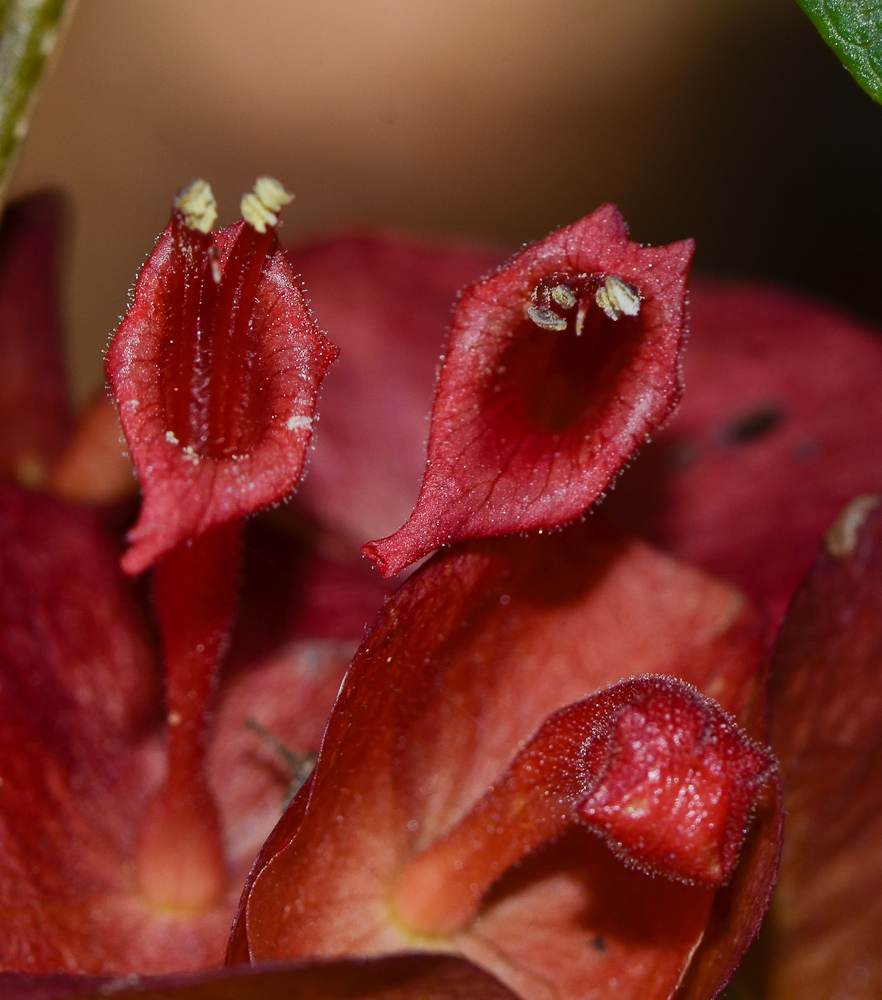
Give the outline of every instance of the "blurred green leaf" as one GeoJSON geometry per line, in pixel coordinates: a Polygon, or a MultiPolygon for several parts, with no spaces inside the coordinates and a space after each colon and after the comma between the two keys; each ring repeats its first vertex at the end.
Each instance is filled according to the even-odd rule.
{"type": "Polygon", "coordinates": [[[14,155],[27,130],[29,114],[37,87],[55,43],[62,18],[72,3],[68,0],[0,0],[0,195],[3,190],[14,155]]]}
{"type": "Polygon", "coordinates": [[[799,5],[814,24],[820,33],[864,90],[877,101],[882,102],[882,0],[796,0],[799,5]]]}

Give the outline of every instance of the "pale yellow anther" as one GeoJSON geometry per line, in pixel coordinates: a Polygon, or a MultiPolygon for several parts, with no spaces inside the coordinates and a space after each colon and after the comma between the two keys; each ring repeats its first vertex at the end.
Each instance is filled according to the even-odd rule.
{"type": "Polygon", "coordinates": [[[554,302],[562,308],[566,310],[572,309],[576,306],[578,299],[574,292],[566,284],[560,284],[551,288],[550,295],[554,302]]]}
{"type": "Polygon", "coordinates": [[[257,179],[253,192],[243,195],[240,205],[241,215],[258,233],[265,233],[268,226],[275,226],[278,221],[278,211],[293,200],[294,195],[290,193],[276,180],[270,177],[262,177],[257,179]]]}
{"type": "Polygon", "coordinates": [[[292,202],[295,196],[286,190],[279,181],[272,177],[264,176],[257,179],[254,186],[254,193],[266,208],[273,212],[277,212],[284,206],[292,202]]]}
{"type": "Polygon", "coordinates": [[[610,319],[617,320],[623,315],[632,316],[638,315],[640,308],[640,298],[638,290],[625,282],[619,277],[612,275],[606,278],[604,285],[599,288],[595,296],[595,301],[610,319]]]}
{"type": "Polygon", "coordinates": [[[209,184],[201,178],[189,184],[179,192],[174,202],[174,207],[183,217],[188,228],[199,231],[206,234],[210,232],[217,218],[217,209],[216,202],[209,184]]]}

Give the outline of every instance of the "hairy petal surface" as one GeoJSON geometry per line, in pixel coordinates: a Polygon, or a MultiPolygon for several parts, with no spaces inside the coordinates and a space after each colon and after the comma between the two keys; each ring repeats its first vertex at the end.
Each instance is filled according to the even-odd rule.
{"type": "Polygon", "coordinates": [[[773,902],[771,997],[775,1000],[816,1000],[836,996],[871,998],[882,992],[882,792],[882,706],[882,496],[863,496],[849,505],[832,528],[812,570],[791,605],[781,631],[774,658],[770,686],[773,745],[779,755],[787,821],[780,880],[773,902]]]}
{"type": "Polygon", "coordinates": [[[690,338],[683,365],[686,391],[676,414],[619,481],[603,508],[639,533],[649,537],[677,555],[734,581],[778,619],[811,564],[820,538],[842,508],[855,494],[882,491],[882,472],[878,444],[882,434],[882,338],[877,331],[815,301],[777,290],[742,284],[695,283],[690,296],[690,338]]]}
{"type": "MultiPolygon", "coordinates": [[[[430,939],[413,932],[389,909],[389,892],[403,867],[458,823],[550,714],[636,672],[663,672],[686,679],[741,718],[752,718],[757,698],[760,631],[752,612],[735,589],[591,522],[551,536],[469,543],[436,557],[391,598],[354,662],[333,713],[312,783],[297,798],[260,855],[229,953],[233,961],[390,952],[425,946],[460,952],[488,968],[523,996],[606,997],[613,979],[622,997],[669,997],[694,952],[714,907],[715,890],[648,877],[619,863],[599,837],[574,829],[501,876],[468,929],[430,939]]],[[[770,884],[775,860],[763,872],[770,884]]]]}
{"type": "Polygon", "coordinates": [[[680,396],[679,357],[683,341],[685,288],[694,246],[689,240],[663,248],[645,248],[629,241],[624,221],[615,206],[608,205],[520,253],[494,275],[467,289],[457,304],[433,408],[427,463],[419,499],[410,520],[394,535],[366,546],[363,551],[389,576],[441,545],[452,541],[562,525],[578,516],[606,490],[616,473],[651,430],[669,414],[680,396]]]}
{"type": "Polygon", "coordinates": [[[271,229],[261,235],[243,221],[220,233],[205,234],[188,228],[177,210],[140,274],[131,305],[107,354],[107,369],[125,434],[145,494],[140,518],[130,534],[131,547],[122,559],[126,572],[139,573],[180,542],[237,519],[288,495],[300,479],[311,434],[319,383],[338,352],[317,327],[292,270],[271,229]]]}

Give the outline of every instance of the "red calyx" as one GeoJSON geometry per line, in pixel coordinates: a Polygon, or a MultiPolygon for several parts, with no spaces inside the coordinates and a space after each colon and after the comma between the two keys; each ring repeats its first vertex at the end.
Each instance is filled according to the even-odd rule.
{"type": "Polygon", "coordinates": [[[390,537],[370,543],[363,550],[388,577],[440,545],[460,539],[559,526],[577,517],[600,497],[633,451],[672,410],[680,396],[679,359],[683,341],[686,283],[694,247],[690,240],[662,248],[645,248],[629,241],[624,221],[611,204],[524,251],[494,275],[467,289],[458,303],[435,397],[426,471],[415,510],[406,524],[390,537]]]}

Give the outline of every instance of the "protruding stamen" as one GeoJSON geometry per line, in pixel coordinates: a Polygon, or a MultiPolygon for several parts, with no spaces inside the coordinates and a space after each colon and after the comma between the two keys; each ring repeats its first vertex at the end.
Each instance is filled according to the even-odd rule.
{"type": "Polygon", "coordinates": [[[567,329],[567,320],[556,313],[551,309],[545,306],[537,306],[532,304],[527,306],[526,311],[527,316],[531,321],[542,329],[557,332],[567,329]]]}
{"type": "Polygon", "coordinates": [[[241,213],[244,219],[259,233],[265,233],[268,227],[274,227],[278,221],[278,213],[283,206],[291,202],[295,196],[283,187],[280,182],[270,177],[261,177],[256,181],[253,192],[243,195],[240,205],[241,213]]]}
{"type": "Polygon", "coordinates": [[[204,179],[197,179],[188,185],[180,191],[174,201],[174,209],[182,215],[186,226],[190,229],[199,231],[205,234],[210,232],[217,218],[217,205],[210,186],[204,179]]]}
{"type": "Polygon", "coordinates": [[[612,275],[606,278],[605,282],[598,290],[595,297],[595,301],[609,318],[615,321],[623,315],[635,317],[639,312],[640,306],[640,298],[639,293],[635,287],[626,283],[619,277],[612,275]]]}
{"type": "Polygon", "coordinates": [[[571,288],[564,284],[559,284],[550,289],[550,295],[554,302],[562,308],[566,310],[570,310],[576,306],[578,299],[576,295],[571,288]]]}

